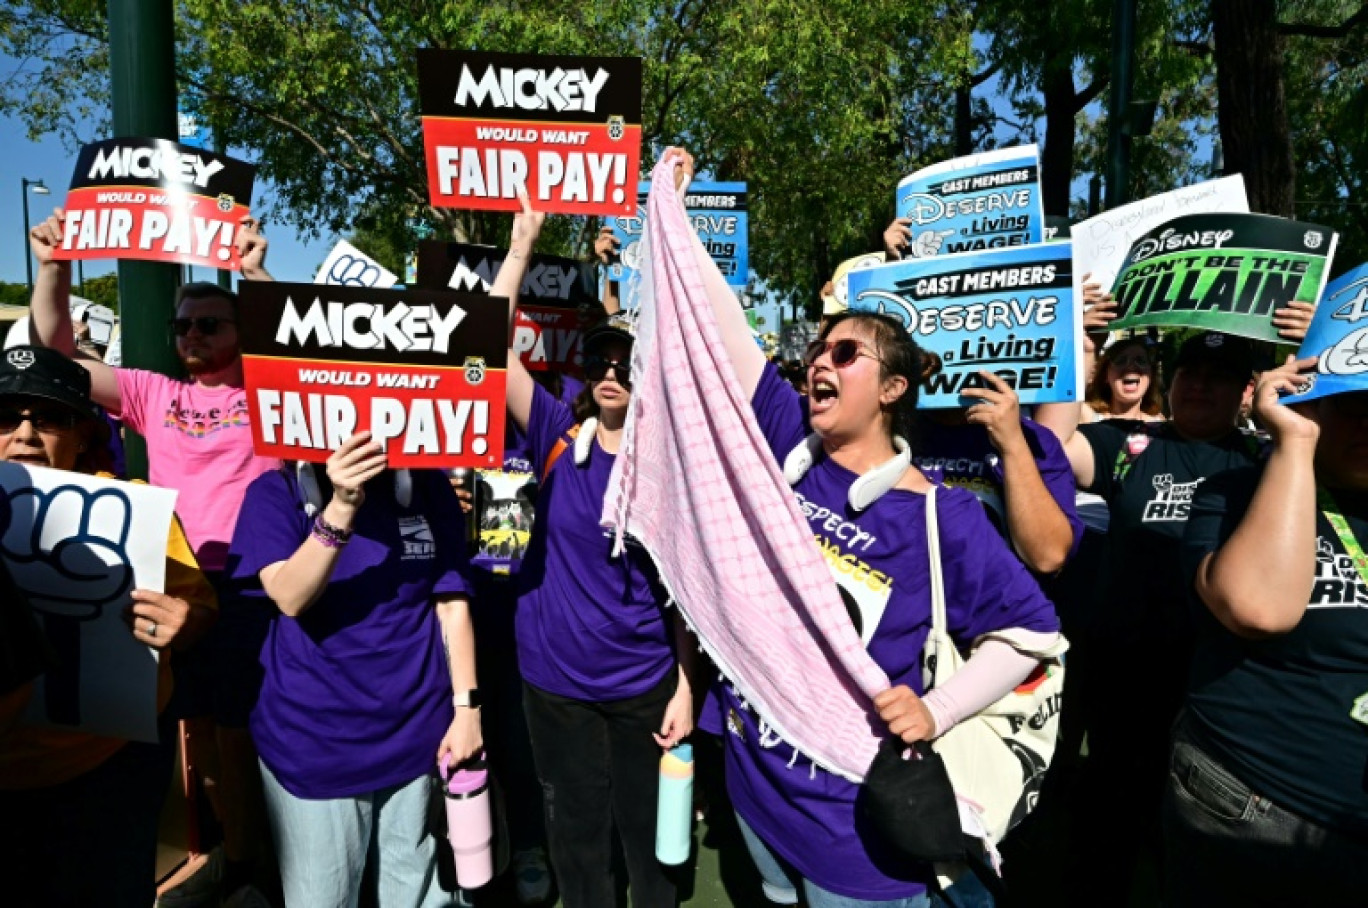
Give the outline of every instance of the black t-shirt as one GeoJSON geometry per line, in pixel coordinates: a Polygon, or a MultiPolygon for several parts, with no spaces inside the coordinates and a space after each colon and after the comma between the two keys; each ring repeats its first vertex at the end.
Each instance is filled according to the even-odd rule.
{"type": "MultiPolygon", "coordinates": [[[[1322,825],[1360,835],[1368,834],[1368,727],[1350,717],[1356,699],[1368,695],[1368,589],[1330,523],[1318,508],[1316,578],[1304,617],[1289,634],[1248,641],[1231,634],[1192,596],[1197,636],[1188,702],[1199,743],[1252,788],[1282,806],[1322,825]]],[[[1243,516],[1254,493],[1262,469],[1252,467],[1230,473],[1204,484],[1194,504],[1183,549],[1183,564],[1189,587],[1202,558],[1228,540],[1243,516]]],[[[1359,544],[1368,546],[1368,518],[1345,515],[1359,544]]]]}
{"type": "Polygon", "coordinates": [[[1101,583],[1100,630],[1104,637],[1139,643],[1159,642],[1188,627],[1185,587],[1178,564],[1178,553],[1194,493],[1204,481],[1226,470],[1250,464],[1257,459],[1259,446],[1255,438],[1236,431],[1213,443],[1183,440],[1169,423],[1111,420],[1084,425],[1079,430],[1089,442],[1094,454],[1094,480],[1088,490],[1107,501],[1110,519],[1101,583]]]}

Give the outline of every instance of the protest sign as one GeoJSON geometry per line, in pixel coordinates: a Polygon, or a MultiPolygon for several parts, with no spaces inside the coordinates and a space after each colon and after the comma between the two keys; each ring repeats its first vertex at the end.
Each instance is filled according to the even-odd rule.
{"type": "Polygon", "coordinates": [[[505,420],[506,300],[455,293],[246,281],[242,287],[239,331],[255,451],[265,457],[322,462],[355,431],[368,430],[387,449],[390,467],[490,467],[501,463],[505,420]]]}
{"type": "Polygon", "coordinates": [[[1299,358],[1317,356],[1318,360],[1315,372],[1307,376],[1303,389],[1281,400],[1287,404],[1304,402],[1339,393],[1368,391],[1368,263],[1359,266],[1327,285],[1305,339],[1297,354],[1299,358]]]}
{"type": "Polygon", "coordinates": [[[918,404],[925,408],[958,408],[969,402],[959,397],[960,390],[985,386],[979,370],[994,372],[1016,390],[1022,404],[1077,401],[1082,383],[1081,311],[1071,290],[1071,250],[1065,242],[913,260],[849,272],[849,305],[852,310],[884,312],[901,320],[920,347],[939,356],[943,367],[925,384],[918,404]]]}
{"type": "Polygon", "coordinates": [[[176,263],[210,268],[240,270],[240,263],[234,242],[240,219],[248,213],[256,168],[251,165],[202,149],[154,138],[120,138],[84,145],[79,155],[67,198],[62,242],[53,255],[58,260],[129,259],[176,263]]]}
{"type": "Polygon", "coordinates": [[[529,470],[477,470],[474,512],[471,519],[478,520],[478,547],[471,559],[473,564],[500,574],[507,574],[517,569],[529,542],[538,488],[537,477],[529,470]]]}
{"type": "Polygon", "coordinates": [[[1275,343],[1280,340],[1271,319],[1275,310],[1295,300],[1315,304],[1321,295],[1339,235],[1325,227],[1265,215],[1214,213],[1181,216],[1144,233],[1130,248],[1112,291],[1118,303],[1118,317],[1111,325],[1113,331],[1155,325],[1198,327],[1275,343]]]}
{"type": "Polygon", "coordinates": [[[1249,209],[1243,178],[1235,175],[1169,191],[1115,208],[1073,225],[1070,234],[1073,243],[1075,294],[1081,298],[1084,274],[1103,287],[1112,287],[1133,242],[1149,231],[1178,216],[1203,213],[1248,213],[1249,209]]]}
{"type": "MultiPolygon", "coordinates": [[[[528,370],[576,371],[579,367],[580,306],[597,304],[593,267],[572,259],[534,254],[522,281],[512,337],[512,347],[528,370]]],[[[473,293],[488,293],[507,252],[501,248],[437,241],[424,241],[419,244],[417,286],[428,289],[448,288],[473,293]]]]}
{"type": "Polygon", "coordinates": [[[3,490],[5,517],[0,549],[12,577],[33,608],[56,655],[57,665],[36,681],[25,721],[143,742],[157,742],[158,654],[132,636],[125,614],[134,588],[164,591],[167,541],[176,497],[175,491],[71,472],[0,462],[0,486],[3,490]]]}
{"type": "Polygon", "coordinates": [[[430,201],[435,207],[519,211],[518,191],[524,189],[536,209],[550,213],[614,215],[635,212],[640,156],[642,69],[640,58],[554,56],[423,49],[418,51],[419,86],[430,201]]]}
{"type": "Polygon", "coordinates": [[[911,241],[906,257],[915,258],[1041,243],[1044,219],[1039,178],[1039,151],[1034,144],[1003,149],[944,161],[911,174],[900,181],[896,193],[896,217],[910,219],[911,241]]]}
{"type": "Polygon", "coordinates": [[[334,247],[316,273],[313,283],[360,287],[388,288],[399,282],[396,275],[343,239],[334,247]]]}
{"type": "MultiPolygon", "coordinates": [[[[683,197],[686,213],[706,250],[730,287],[745,287],[748,282],[748,221],[746,184],[742,182],[703,182],[693,181],[683,197]]],[[[609,224],[620,243],[619,259],[609,267],[609,279],[616,281],[627,281],[639,266],[641,236],[645,220],[645,209],[651,183],[645,181],[639,188],[637,210],[631,215],[611,218],[609,224]]]]}

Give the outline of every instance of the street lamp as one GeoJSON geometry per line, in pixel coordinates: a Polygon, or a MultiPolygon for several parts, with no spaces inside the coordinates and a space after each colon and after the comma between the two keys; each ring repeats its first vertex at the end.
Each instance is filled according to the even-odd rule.
{"type": "Polygon", "coordinates": [[[29,234],[30,224],[29,219],[28,196],[30,191],[39,195],[46,195],[51,192],[45,185],[42,179],[32,180],[21,178],[22,189],[23,235],[27,273],[27,281],[28,289],[31,296],[34,283],[33,279],[32,256],[29,247],[29,234]]]}

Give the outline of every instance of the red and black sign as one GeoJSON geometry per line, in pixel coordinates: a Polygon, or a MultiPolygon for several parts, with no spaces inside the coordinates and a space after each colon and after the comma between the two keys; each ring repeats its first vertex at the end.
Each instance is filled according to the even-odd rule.
{"type": "Polygon", "coordinates": [[[260,456],[322,462],[352,433],[367,429],[387,448],[390,467],[501,467],[505,420],[507,301],[501,298],[458,293],[250,281],[242,284],[239,329],[255,450],[260,456]]]}
{"type": "MultiPolygon", "coordinates": [[[[579,348],[580,326],[579,306],[597,304],[595,272],[592,266],[572,259],[534,254],[522,282],[511,343],[526,368],[533,371],[549,370],[578,372],[580,364],[579,348]]],[[[417,286],[430,289],[448,288],[465,292],[488,293],[507,252],[502,248],[438,241],[424,241],[418,245],[417,286]]]]}
{"type": "Polygon", "coordinates": [[[67,196],[63,241],[53,256],[58,259],[137,259],[234,270],[241,268],[234,242],[240,219],[248,213],[255,174],[254,166],[197,148],[155,138],[118,138],[83,146],[67,196]]]}
{"type": "Polygon", "coordinates": [[[640,58],[552,56],[419,49],[419,86],[430,201],[436,207],[519,211],[518,190],[525,190],[536,209],[550,213],[619,215],[635,212],[640,160],[642,69],[640,58]]]}

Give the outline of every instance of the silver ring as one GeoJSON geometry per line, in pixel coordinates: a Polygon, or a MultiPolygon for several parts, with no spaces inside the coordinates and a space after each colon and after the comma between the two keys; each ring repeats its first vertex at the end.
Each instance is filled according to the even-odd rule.
{"type": "Polygon", "coordinates": [[[157,633],[158,627],[157,623],[149,618],[149,625],[146,633],[151,638],[155,638],[157,633]]]}

